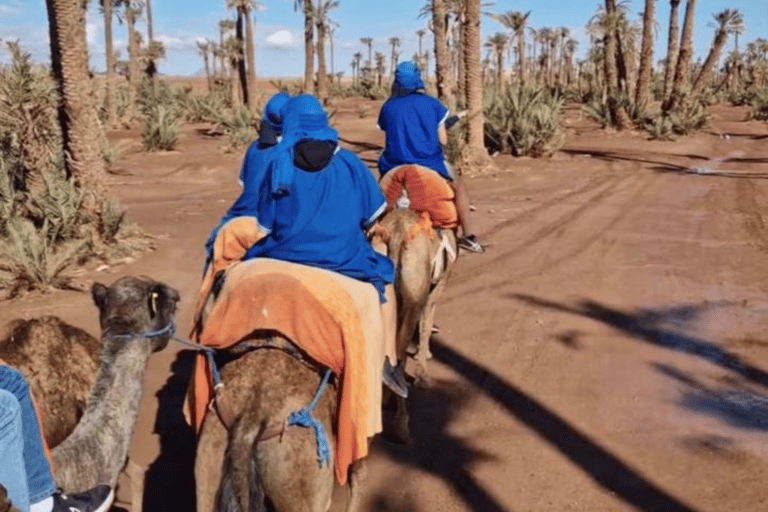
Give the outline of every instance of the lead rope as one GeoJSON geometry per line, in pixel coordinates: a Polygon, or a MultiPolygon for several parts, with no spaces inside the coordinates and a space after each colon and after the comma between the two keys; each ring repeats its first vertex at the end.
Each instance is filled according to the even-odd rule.
{"type": "Polygon", "coordinates": [[[317,439],[318,447],[318,460],[322,468],[330,464],[330,447],[324,426],[319,420],[312,415],[316,407],[323,395],[332,371],[327,369],[323,378],[312,402],[304,409],[291,413],[288,419],[287,425],[291,426],[295,425],[307,428],[311,427],[314,431],[317,439]]]}

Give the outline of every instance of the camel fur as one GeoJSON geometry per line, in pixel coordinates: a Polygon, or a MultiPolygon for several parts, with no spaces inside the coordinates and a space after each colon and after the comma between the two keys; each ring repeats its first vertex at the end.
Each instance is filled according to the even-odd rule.
{"type": "MultiPolygon", "coordinates": [[[[229,405],[235,419],[229,433],[217,414],[208,414],[199,437],[195,467],[198,512],[272,511],[277,512],[325,512],[330,508],[334,479],[333,465],[320,468],[317,452],[317,440],[313,430],[297,427],[287,427],[280,435],[262,441],[258,437],[268,428],[284,423],[291,413],[304,408],[313,400],[322,377],[314,367],[275,347],[287,343],[275,333],[255,332],[253,338],[236,345],[230,353],[240,356],[223,366],[221,374],[229,405]]],[[[336,405],[336,387],[329,384],[313,415],[322,422],[328,435],[333,436],[336,405]]],[[[350,485],[352,496],[347,511],[355,511],[359,505],[358,465],[351,470],[350,485]]],[[[334,437],[328,441],[334,445],[334,437]]]]}
{"type": "Polygon", "coordinates": [[[164,348],[168,342],[168,336],[158,339],[147,339],[143,334],[163,329],[173,320],[179,295],[175,289],[146,277],[123,277],[108,287],[99,283],[92,285],[92,296],[99,310],[102,339],[100,344],[79,330],[53,317],[14,323],[10,336],[0,343],[0,357],[20,370],[28,380],[35,397],[42,397],[39,404],[43,416],[56,436],[67,435],[53,450],[54,471],[58,485],[69,492],[81,492],[102,483],[114,487],[126,462],[140,406],[144,376],[150,354],[164,348]],[[76,425],[72,425],[72,416],[67,414],[61,422],[58,415],[66,404],[80,404],[84,383],[91,383],[90,392],[76,425]],[[102,348],[97,369],[90,362],[96,344],[102,348]],[[77,397],[68,397],[68,383],[77,383],[77,397]]]}
{"type": "MultiPolygon", "coordinates": [[[[436,304],[445,286],[456,259],[446,261],[446,267],[435,279],[432,266],[435,256],[440,249],[441,237],[431,228],[424,229],[421,215],[409,209],[394,209],[384,216],[372,233],[372,242],[374,246],[386,244],[386,253],[393,260],[395,267],[395,285],[398,307],[397,353],[399,364],[405,364],[409,350],[415,339],[416,380],[423,385],[428,382],[427,361],[431,356],[429,345],[433,327],[436,304]]],[[[387,434],[391,440],[405,443],[409,440],[409,417],[405,399],[396,396],[397,407],[393,429],[387,434]]],[[[441,230],[446,237],[455,255],[458,251],[455,234],[452,230],[441,230]]]]}

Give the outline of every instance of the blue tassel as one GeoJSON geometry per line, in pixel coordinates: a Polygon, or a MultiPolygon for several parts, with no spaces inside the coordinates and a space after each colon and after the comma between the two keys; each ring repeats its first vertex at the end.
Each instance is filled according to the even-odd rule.
{"type": "Polygon", "coordinates": [[[307,407],[290,415],[288,419],[288,426],[296,425],[306,428],[313,428],[318,442],[318,459],[321,467],[325,467],[330,464],[331,452],[329,441],[324,427],[321,422],[314,417],[312,415],[319,401],[323,395],[332,371],[328,369],[325,374],[323,379],[313,400],[307,407]]]}

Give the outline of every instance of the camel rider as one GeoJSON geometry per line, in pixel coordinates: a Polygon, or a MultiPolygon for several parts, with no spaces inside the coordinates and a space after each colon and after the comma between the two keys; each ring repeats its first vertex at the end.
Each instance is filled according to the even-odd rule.
{"type": "MultiPolygon", "coordinates": [[[[385,211],[386,201],[374,177],[362,161],[353,153],[338,146],[338,132],[328,125],[328,117],[317,99],[309,95],[301,95],[291,99],[284,107],[284,129],[282,142],[266,155],[262,152],[264,169],[261,179],[246,181],[243,193],[224,218],[222,225],[234,217],[250,216],[258,219],[259,229],[267,235],[248,250],[244,259],[267,257],[326,269],[373,285],[379,293],[385,336],[384,380],[386,385],[402,396],[407,395],[407,387],[401,367],[396,366],[395,338],[396,330],[396,309],[394,287],[394,265],[390,259],[374,250],[365,233],[385,211]]],[[[211,243],[208,254],[209,262],[212,257],[211,243]]],[[[212,240],[218,235],[214,230],[212,240]]]]}
{"type": "Polygon", "coordinates": [[[242,187],[251,174],[258,172],[259,164],[260,159],[256,158],[256,154],[274,147],[280,142],[283,129],[283,119],[281,111],[290,98],[289,94],[283,92],[279,92],[271,97],[265,106],[263,113],[259,131],[259,137],[249,148],[246,153],[239,179],[242,187]]]}
{"type": "MultiPolygon", "coordinates": [[[[57,490],[47,454],[47,449],[29,387],[23,375],[17,370],[0,362],[0,484],[5,490],[13,506],[21,512],[105,512],[110,509],[114,496],[113,492],[107,485],[101,485],[80,494],[68,496],[57,490]]],[[[83,464],[93,464],[90,460],[82,460],[83,464]]]]}
{"type": "Polygon", "coordinates": [[[391,97],[384,103],[379,116],[378,125],[385,133],[386,141],[384,150],[379,160],[379,169],[382,176],[392,169],[402,165],[414,164],[423,166],[433,170],[449,182],[454,191],[457,213],[463,236],[458,240],[459,246],[473,252],[481,253],[485,250],[478,242],[473,230],[469,216],[470,202],[466,186],[462,179],[454,174],[445,159],[443,147],[448,141],[447,128],[459,121],[457,116],[451,117],[449,111],[441,102],[425,93],[425,87],[418,68],[413,62],[403,62],[397,66],[391,97]]]}

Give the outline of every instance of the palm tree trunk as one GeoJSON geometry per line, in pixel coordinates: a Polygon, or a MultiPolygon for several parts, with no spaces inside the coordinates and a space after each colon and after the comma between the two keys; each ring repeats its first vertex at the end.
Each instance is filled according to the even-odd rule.
{"type": "Polygon", "coordinates": [[[113,46],[113,36],[112,29],[113,13],[112,15],[113,0],[103,0],[103,4],[105,31],[106,71],[106,88],[105,105],[107,113],[107,122],[110,127],[115,125],[117,121],[117,114],[115,100],[115,56],[113,46]]]}
{"type": "Polygon", "coordinates": [[[498,87],[502,87],[503,83],[504,54],[503,49],[499,49],[496,53],[497,53],[497,83],[498,87]]]}
{"type": "Polygon", "coordinates": [[[84,189],[94,194],[86,194],[84,207],[93,224],[94,232],[101,208],[99,200],[105,197],[105,166],[100,154],[100,125],[93,100],[92,85],[89,75],[86,35],[86,8],[82,0],[46,0],[48,15],[52,70],[61,99],[59,118],[63,138],[66,172],[84,189]]]}
{"type": "Polygon", "coordinates": [[[525,39],[524,26],[523,29],[517,31],[518,57],[518,64],[519,68],[520,82],[521,86],[526,86],[526,80],[525,57],[526,53],[525,48],[526,48],[525,39]]]}
{"type": "MultiPolygon", "coordinates": [[[[616,59],[617,52],[615,34],[616,34],[615,27],[611,26],[605,31],[605,54],[604,59],[605,73],[607,88],[607,101],[613,124],[619,130],[629,128],[630,124],[628,115],[624,109],[620,106],[618,98],[619,91],[618,86],[617,60],[616,59]]],[[[615,19],[616,7],[615,0],[605,0],[606,10],[606,16],[610,19],[615,19]]]]}
{"type": "Polygon", "coordinates": [[[326,27],[324,20],[318,19],[316,26],[317,32],[317,44],[318,66],[318,97],[323,104],[326,103],[328,96],[327,71],[326,72],[325,49],[326,27]]]}
{"type": "Polygon", "coordinates": [[[679,51],[679,7],[681,0],[670,0],[670,19],[667,55],[663,90],[663,96],[666,102],[671,92],[672,84],[674,76],[674,71],[677,62],[679,51]]]}
{"type": "Polygon", "coordinates": [[[655,6],[655,0],[645,0],[645,5],[643,17],[643,33],[641,47],[640,64],[635,98],[635,102],[638,106],[643,107],[647,105],[650,97],[650,87],[653,69],[654,42],[655,6]]]}
{"type": "Polygon", "coordinates": [[[127,12],[126,17],[129,34],[129,42],[128,46],[129,58],[129,75],[128,79],[129,97],[129,102],[126,111],[128,122],[132,122],[136,115],[136,107],[139,83],[140,80],[139,75],[137,39],[135,29],[135,14],[127,12]]]}
{"type": "Polygon", "coordinates": [[[303,92],[312,94],[314,90],[314,21],[312,0],[304,0],[304,4],[305,26],[304,30],[305,52],[305,68],[303,92]]]}
{"type": "Polygon", "coordinates": [[[465,10],[463,46],[464,52],[467,105],[468,113],[467,145],[474,163],[483,153],[487,159],[487,153],[484,146],[484,128],[481,51],[481,0],[465,0],[465,10]]]}
{"type": "Polygon", "coordinates": [[[207,91],[210,93],[212,90],[212,80],[210,68],[209,57],[207,49],[205,49],[203,53],[204,63],[207,81],[207,91]]]}
{"type": "Polygon", "coordinates": [[[240,42],[237,63],[237,68],[241,94],[243,104],[248,105],[250,104],[248,85],[248,79],[246,65],[242,49],[243,50],[245,48],[244,33],[244,19],[243,12],[238,8],[236,27],[236,39],[240,42]]]}
{"type": "Polygon", "coordinates": [[[466,40],[466,14],[465,9],[462,9],[459,18],[459,29],[456,44],[457,59],[458,91],[458,96],[464,108],[467,109],[467,83],[466,79],[467,73],[467,60],[465,56],[466,49],[464,45],[466,40]]]}
{"type": "Polygon", "coordinates": [[[692,56],[692,45],[696,0],[687,0],[686,12],[681,40],[679,56],[676,65],[671,94],[664,106],[664,111],[674,110],[680,103],[689,79],[692,56]]]}
{"type": "Polygon", "coordinates": [[[692,87],[693,90],[700,90],[706,83],[708,81],[713,70],[720,58],[721,53],[727,41],[728,33],[722,28],[717,31],[713,44],[703,65],[692,87]]]}
{"type": "Polygon", "coordinates": [[[247,72],[248,106],[253,111],[256,107],[256,89],[256,63],[254,39],[253,20],[248,9],[243,9],[242,15],[245,19],[245,26],[246,30],[245,39],[245,43],[247,63],[247,72]]]}
{"type": "Polygon", "coordinates": [[[445,0],[432,0],[432,15],[435,49],[436,71],[436,83],[438,98],[450,109],[454,109],[454,103],[450,78],[447,36],[447,24],[445,0]]]}
{"type": "MultiPolygon", "coordinates": [[[[149,48],[154,40],[153,35],[154,32],[153,27],[153,19],[152,0],[145,0],[145,4],[147,16],[147,22],[148,42],[147,47],[149,48]]],[[[154,62],[152,62],[146,67],[150,72],[150,78],[152,82],[153,90],[157,91],[156,90],[157,84],[157,77],[156,66],[154,62]]]]}

